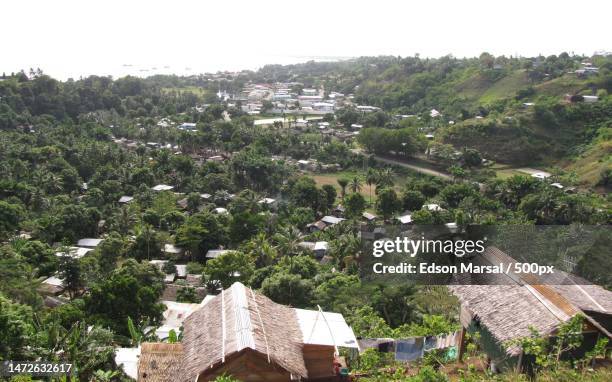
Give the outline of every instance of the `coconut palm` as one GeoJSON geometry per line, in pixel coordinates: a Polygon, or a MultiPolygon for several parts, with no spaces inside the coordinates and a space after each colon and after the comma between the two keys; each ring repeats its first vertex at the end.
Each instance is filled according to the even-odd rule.
{"type": "Polygon", "coordinates": [[[378,174],[377,184],[376,182],[377,189],[379,189],[393,187],[395,174],[391,167],[386,167],[379,170],[377,176],[378,174]]]}
{"type": "Polygon", "coordinates": [[[292,226],[289,226],[279,229],[278,233],[274,235],[274,239],[277,244],[277,248],[280,254],[285,255],[291,256],[299,253],[300,251],[299,243],[302,241],[301,233],[296,227],[292,226]]]}
{"type": "Polygon", "coordinates": [[[360,191],[361,189],[362,181],[358,176],[354,176],[350,181],[349,184],[349,188],[353,191],[351,192],[356,193],[360,191]]]}
{"type": "Polygon", "coordinates": [[[368,186],[369,186],[370,190],[370,205],[372,202],[372,186],[378,182],[378,174],[371,168],[369,168],[366,175],[365,181],[368,186]]]}
{"type": "Polygon", "coordinates": [[[347,179],[341,178],[337,180],[337,183],[340,185],[341,189],[341,197],[343,201],[346,194],[346,188],[349,182],[347,179]]]}

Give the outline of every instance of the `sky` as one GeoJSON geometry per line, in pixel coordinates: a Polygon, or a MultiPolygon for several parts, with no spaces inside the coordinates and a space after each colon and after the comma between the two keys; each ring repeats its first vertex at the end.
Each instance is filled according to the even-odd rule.
{"type": "Polygon", "coordinates": [[[159,72],[183,74],[222,70],[256,69],[265,64],[305,62],[310,59],[333,59],[362,56],[383,55],[438,57],[449,54],[459,57],[474,57],[485,51],[498,55],[517,55],[526,56],[558,54],[564,51],[589,55],[598,50],[612,51],[612,30],[609,19],[612,12],[612,0],[592,0],[588,2],[557,0],[427,0],[421,1],[395,0],[222,0],[208,1],[176,0],[168,1],[146,0],[2,0],[0,28],[0,73],[40,67],[45,73],[61,79],[91,74],[119,76],[126,74],[148,75],[159,72]]]}

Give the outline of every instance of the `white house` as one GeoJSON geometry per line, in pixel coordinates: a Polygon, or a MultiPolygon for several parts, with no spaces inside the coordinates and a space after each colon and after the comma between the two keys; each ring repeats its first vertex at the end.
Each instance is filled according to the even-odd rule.
{"type": "Polygon", "coordinates": [[[97,247],[104,239],[87,238],[83,238],[83,239],[78,240],[77,245],[79,247],[92,248],[92,249],[97,247]]]}
{"type": "Polygon", "coordinates": [[[157,192],[164,191],[168,191],[174,189],[174,187],[172,186],[167,185],[163,184],[160,184],[153,187],[152,186],[152,190],[157,192]]]}
{"type": "Polygon", "coordinates": [[[196,128],[196,123],[190,123],[186,122],[179,125],[179,129],[184,130],[189,130],[187,131],[195,130],[196,128]]]}

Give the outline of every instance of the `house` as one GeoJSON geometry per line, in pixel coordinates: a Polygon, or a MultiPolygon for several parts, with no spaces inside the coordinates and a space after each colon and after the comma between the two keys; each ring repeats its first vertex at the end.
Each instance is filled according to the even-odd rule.
{"type": "Polygon", "coordinates": [[[411,214],[407,214],[409,213],[402,215],[397,217],[396,219],[400,222],[401,225],[408,225],[412,224],[412,219],[411,214]]]}
{"type": "MultiPolygon", "coordinates": [[[[531,328],[535,329],[544,336],[553,336],[556,329],[576,315],[581,314],[587,319],[583,328],[583,346],[578,352],[587,351],[593,347],[598,338],[603,337],[612,338],[612,292],[559,270],[555,270],[554,279],[549,279],[545,282],[532,275],[527,276],[511,272],[485,275],[470,274],[470,280],[459,280],[459,285],[453,285],[449,287],[461,302],[460,320],[465,332],[480,333],[481,345],[490,358],[496,369],[520,369],[525,366],[526,361],[519,346],[515,345],[511,341],[531,335],[531,328]]],[[[474,257],[475,265],[498,266],[502,263],[510,269],[515,260],[497,248],[488,246],[482,256],[474,257]]]]}
{"type": "Polygon", "coordinates": [[[546,178],[550,177],[550,174],[545,173],[541,172],[536,172],[531,174],[531,177],[542,180],[548,179],[546,178]]]}
{"type": "Polygon", "coordinates": [[[588,95],[583,95],[582,98],[583,98],[583,102],[588,103],[594,103],[598,101],[599,100],[598,96],[588,95]]]}
{"type": "Polygon", "coordinates": [[[316,221],[318,222],[311,223],[306,226],[308,232],[312,233],[317,231],[321,231],[325,229],[326,228],[326,224],[325,223],[321,221],[316,221]]]}
{"type": "Polygon", "coordinates": [[[74,247],[69,247],[67,251],[59,251],[54,254],[58,257],[62,257],[67,256],[75,259],[79,259],[83,257],[88,253],[94,250],[92,249],[94,248],[74,247]]]}
{"type": "Polygon", "coordinates": [[[92,248],[92,249],[97,247],[104,239],[86,238],[78,240],[77,245],[79,247],[92,248]]]}
{"type": "Polygon", "coordinates": [[[224,215],[229,213],[227,209],[222,207],[218,207],[214,209],[213,210],[213,211],[215,214],[224,215]]]}
{"type": "Polygon", "coordinates": [[[424,204],[422,208],[422,209],[426,209],[431,212],[436,212],[443,211],[443,208],[440,207],[440,205],[431,203],[433,204],[424,204]]]}
{"type": "Polygon", "coordinates": [[[435,118],[440,116],[441,114],[440,112],[435,109],[431,109],[430,113],[430,117],[435,118]]]}
{"type": "Polygon", "coordinates": [[[269,208],[274,208],[277,206],[277,202],[276,199],[270,198],[264,198],[258,201],[259,204],[267,206],[269,208]]]}
{"type": "Polygon", "coordinates": [[[343,215],[344,217],[345,209],[341,204],[339,204],[332,210],[332,214],[336,217],[341,218],[343,215]]]}
{"type": "Polygon", "coordinates": [[[329,243],[326,241],[316,241],[313,249],[315,256],[319,259],[323,258],[327,253],[329,249],[329,243]]]}
{"type": "Polygon", "coordinates": [[[551,183],[551,186],[561,190],[565,187],[563,185],[557,182],[553,183],[551,183]]]}
{"type": "Polygon", "coordinates": [[[376,220],[376,215],[367,212],[363,212],[362,217],[369,222],[372,222],[376,220]]]}
{"type": "Polygon", "coordinates": [[[328,215],[326,216],[325,216],[320,220],[326,224],[326,226],[332,226],[346,220],[346,219],[328,215]]]}
{"type": "Polygon", "coordinates": [[[158,344],[144,343],[138,363],[138,381],[212,381],[220,375],[228,375],[245,382],[258,381],[278,381],[331,379],[335,377],[333,363],[339,347],[358,349],[357,341],[351,329],[340,314],[291,308],[274,302],[268,298],[237,282],[191,313],[183,322],[183,339],[181,344],[158,344]]]}
{"type": "Polygon", "coordinates": [[[118,201],[118,203],[122,204],[126,204],[131,202],[135,199],[133,197],[129,196],[122,196],[118,201]]]}
{"type": "Polygon", "coordinates": [[[351,124],[351,129],[362,129],[363,127],[363,125],[361,124],[351,124]]]}
{"type": "Polygon", "coordinates": [[[172,186],[167,185],[163,184],[160,184],[153,187],[152,186],[152,190],[157,192],[164,191],[168,191],[174,189],[174,187],[172,186]]]}
{"type": "Polygon", "coordinates": [[[185,122],[178,126],[178,127],[180,130],[184,130],[191,131],[196,130],[196,123],[191,123],[185,122]]]}
{"type": "Polygon", "coordinates": [[[231,250],[223,249],[216,249],[212,250],[208,250],[206,254],[206,259],[213,259],[218,257],[226,253],[231,252],[231,250]]]}
{"type": "Polygon", "coordinates": [[[143,343],[140,348],[140,354],[138,358],[136,381],[166,382],[176,381],[175,377],[182,373],[183,355],[183,343],[143,343]]]}
{"type": "Polygon", "coordinates": [[[178,247],[172,244],[165,244],[163,248],[163,253],[167,255],[175,256],[179,256],[183,254],[184,251],[183,248],[178,247]]]}
{"type": "Polygon", "coordinates": [[[52,276],[40,282],[42,283],[38,288],[38,292],[44,295],[57,296],[63,293],[65,288],[63,280],[56,276],[52,276]]]}
{"type": "Polygon", "coordinates": [[[155,333],[160,340],[164,340],[168,338],[171,330],[174,330],[177,335],[180,333],[184,320],[195,311],[200,308],[203,304],[193,303],[184,303],[173,301],[162,301],[162,303],[165,307],[161,326],[156,329],[155,333]]]}
{"type": "Polygon", "coordinates": [[[324,257],[329,249],[329,243],[326,241],[309,242],[303,241],[305,242],[300,242],[298,245],[303,248],[312,251],[317,259],[320,259],[324,257]]]}

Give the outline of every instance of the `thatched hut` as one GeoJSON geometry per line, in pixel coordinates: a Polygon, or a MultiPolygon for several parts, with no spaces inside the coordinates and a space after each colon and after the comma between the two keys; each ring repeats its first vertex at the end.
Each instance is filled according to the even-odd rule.
{"type": "MultiPolygon", "coordinates": [[[[601,335],[612,339],[612,292],[557,270],[554,277],[558,279],[560,285],[552,285],[550,278],[546,285],[536,277],[513,274],[477,275],[480,280],[471,279],[472,285],[454,285],[449,288],[461,301],[461,322],[465,330],[479,332],[484,349],[497,366],[503,368],[516,367],[521,368],[525,362],[520,348],[512,344],[512,340],[530,336],[530,328],[534,328],[544,336],[554,336],[556,329],[579,313],[585,317],[583,350],[590,349],[601,335]]],[[[480,265],[495,265],[517,262],[498,248],[490,247],[475,261],[480,265]]]]}
{"type": "Polygon", "coordinates": [[[235,283],[192,313],[183,323],[183,335],[180,372],[165,375],[167,381],[210,381],[223,374],[230,375],[242,381],[269,381],[318,380],[334,378],[333,360],[338,347],[358,347],[353,333],[340,314],[294,309],[274,302],[239,283],[235,283]]]}
{"type": "Polygon", "coordinates": [[[138,381],[147,382],[168,382],[173,380],[173,376],[179,375],[182,371],[183,357],[183,345],[179,343],[142,343],[141,352],[138,362],[138,381]]]}

